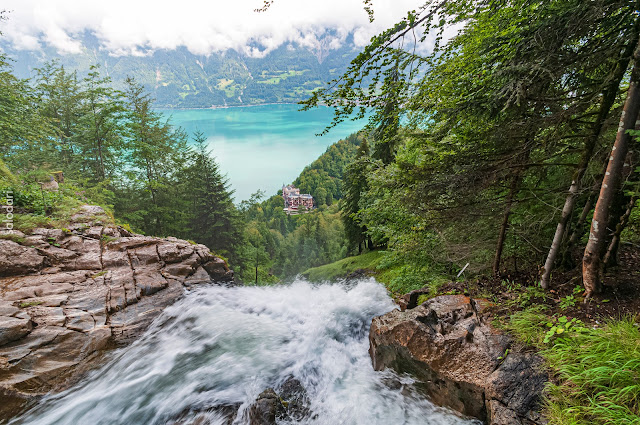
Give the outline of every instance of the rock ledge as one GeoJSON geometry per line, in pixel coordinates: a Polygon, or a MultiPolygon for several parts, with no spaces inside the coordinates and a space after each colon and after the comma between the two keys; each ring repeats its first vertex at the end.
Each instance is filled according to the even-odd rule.
{"type": "Polygon", "coordinates": [[[8,417],[33,396],[63,388],[94,364],[94,360],[106,346],[130,343],[166,307],[182,296],[186,288],[199,283],[233,281],[233,274],[223,260],[213,255],[207,247],[174,238],[161,239],[133,234],[122,228],[100,225],[108,220],[100,207],[86,206],[73,216],[70,229],[34,229],[29,236],[16,231],[6,239],[0,239],[0,417],[8,417]]]}
{"type": "MultiPolygon", "coordinates": [[[[462,295],[446,295],[433,298],[414,308],[403,311],[395,310],[373,320],[370,332],[370,353],[375,370],[380,370],[390,367],[402,373],[411,373],[421,381],[421,389],[437,404],[449,407],[465,415],[474,417],[494,425],[529,425],[546,423],[540,414],[541,395],[548,378],[541,357],[517,350],[511,338],[497,330],[484,320],[482,313],[488,304],[485,300],[474,300],[462,295]]],[[[408,307],[415,305],[409,302],[408,307]]]]}

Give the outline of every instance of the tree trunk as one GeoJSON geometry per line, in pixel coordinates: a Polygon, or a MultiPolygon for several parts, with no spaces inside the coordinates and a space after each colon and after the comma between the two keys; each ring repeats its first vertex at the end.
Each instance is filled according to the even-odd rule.
{"type": "Polygon", "coordinates": [[[573,249],[581,236],[585,234],[584,224],[593,206],[594,201],[596,200],[608,165],[608,161],[603,161],[601,172],[597,177],[590,190],[586,201],[579,218],[564,249],[564,253],[562,263],[566,268],[574,268],[576,265],[571,257],[573,249]]]}
{"type": "Polygon", "coordinates": [[[566,231],[567,225],[574,210],[577,196],[581,188],[581,182],[588,167],[605,121],[614,103],[621,82],[627,69],[634,47],[638,42],[636,31],[636,38],[630,42],[627,48],[621,56],[614,70],[612,80],[603,92],[603,96],[597,118],[593,124],[591,133],[585,141],[580,161],[575,171],[564,205],[548,255],[542,270],[541,285],[544,290],[549,288],[550,277],[566,231]]]}
{"type": "Polygon", "coordinates": [[[513,201],[517,193],[521,178],[519,171],[518,173],[513,177],[507,197],[503,218],[499,233],[495,256],[493,264],[493,272],[495,276],[499,275],[499,271],[501,259],[507,232],[509,225],[509,219],[511,212],[513,201]]]}
{"type": "MultiPolygon", "coordinates": [[[[637,194],[640,189],[640,183],[631,196],[625,196],[623,191],[618,192],[618,197],[623,201],[618,200],[617,209],[612,207],[613,214],[617,215],[617,221],[612,220],[609,227],[615,228],[602,262],[602,276],[605,273],[607,268],[617,265],[617,255],[620,239],[620,235],[627,225],[629,217],[635,205],[637,198],[637,194]]],[[[623,170],[623,176],[626,182],[634,178],[634,153],[630,151],[627,157],[623,170]]],[[[639,126],[640,120],[636,124],[636,130],[639,130],[639,126]]]]}
{"type": "Polygon", "coordinates": [[[605,174],[595,209],[588,241],[583,258],[583,283],[586,289],[585,302],[593,295],[601,291],[600,267],[601,263],[600,254],[605,242],[606,229],[609,219],[609,208],[622,180],[622,171],[628,150],[631,137],[626,131],[634,129],[640,108],[640,89],[639,85],[640,79],[640,44],[634,50],[633,66],[626,100],[624,105],[616,138],[605,174]]]}
{"type": "Polygon", "coordinates": [[[627,205],[625,213],[621,216],[619,221],[616,226],[616,230],[611,241],[609,245],[606,253],[603,260],[603,271],[607,271],[605,269],[613,265],[617,264],[616,258],[620,240],[620,236],[622,232],[625,228],[628,223],[628,220],[637,200],[637,196],[633,195],[627,205]]]}

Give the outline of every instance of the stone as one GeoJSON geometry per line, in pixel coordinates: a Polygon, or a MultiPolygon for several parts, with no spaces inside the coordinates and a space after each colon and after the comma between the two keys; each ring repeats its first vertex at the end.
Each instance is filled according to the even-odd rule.
{"type": "Polygon", "coordinates": [[[190,285],[211,282],[212,280],[211,276],[209,275],[204,267],[199,267],[194,273],[185,280],[185,284],[190,285]]]}
{"type": "Polygon", "coordinates": [[[32,328],[32,324],[31,320],[4,316],[0,316],[0,346],[22,338],[31,332],[32,328]]]}
{"type": "Polygon", "coordinates": [[[276,416],[279,409],[283,409],[282,404],[278,396],[273,389],[269,388],[262,392],[254,403],[249,409],[249,418],[248,425],[276,425],[276,416]]]}
{"type": "Polygon", "coordinates": [[[433,402],[495,425],[542,424],[539,413],[542,392],[548,379],[542,360],[539,356],[518,351],[510,337],[499,331],[483,320],[482,313],[487,306],[486,302],[461,295],[447,295],[433,298],[419,305],[408,296],[405,311],[395,310],[373,319],[370,331],[370,353],[375,370],[380,370],[389,367],[401,373],[411,373],[419,379],[418,387],[430,397],[433,402]]]}
{"type": "Polygon", "coordinates": [[[306,390],[300,381],[293,377],[289,377],[278,389],[278,393],[281,400],[283,400],[284,414],[280,416],[290,421],[299,422],[311,416],[310,401],[306,390]]]}
{"type": "MultiPolygon", "coordinates": [[[[233,274],[223,260],[212,255],[206,247],[174,238],[162,239],[132,234],[124,229],[106,225],[110,221],[101,207],[83,206],[72,218],[71,233],[57,229],[36,229],[26,238],[24,246],[9,240],[0,240],[0,416],[6,412],[16,413],[22,405],[47,392],[63,390],[85,372],[92,368],[104,349],[133,342],[161,312],[184,294],[186,286],[210,282],[221,277],[232,278],[233,274]],[[116,239],[107,243],[100,238],[105,235],[116,239]]],[[[230,411],[226,406],[213,406],[214,411],[230,411]]],[[[230,416],[232,422],[238,410],[237,405],[230,416]]]]}
{"type": "Polygon", "coordinates": [[[63,308],[61,307],[49,307],[35,306],[31,306],[27,308],[33,321],[38,326],[64,326],[66,319],[63,308]]]}
{"type": "Polygon", "coordinates": [[[233,273],[228,267],[224,260],[216,257],[213,258],[204,263],[204,268],[211,278],[213,280],[217,282],[229,282],[233,280],[233,273]]]}
{"type": "Polygon", "coordinates": [[[248,423],[251,425],[274,425],[280,421],[287,423],[298,423],[311,416],[310,403],[306,390],[299,380],[291,376],[286,379],[278,388],[278,392],[271,388],[268,388],[261,393],[253,404],[248,408],[248,423]]]}
{"type": "Polygon", "coordinates": [[[68,329],[79,331],[88,331],[93,329],[96,324],[94,319],[92,315],[87,312],[82,310],[72,309],[65,309],[64,313],[67,319],[65,326],[68,329]]]}
{"type": "Polygon", "coordinates": [[[404,311],[408,309],[412,309],[416,307],[418,299],[421,295],[429,295],[431,292],[431,288],[427,287],[421,288],[410,292],[404,295],[397,301],[401,311],[404,311]]]}
{"type": "Polygon", "coordinates": [[[13,276],[34,273],[40,270],[44,267],[46,258],[38,253],[36,249],[22,246],[13,241],[0,239],[0,276],[13,276]]]}

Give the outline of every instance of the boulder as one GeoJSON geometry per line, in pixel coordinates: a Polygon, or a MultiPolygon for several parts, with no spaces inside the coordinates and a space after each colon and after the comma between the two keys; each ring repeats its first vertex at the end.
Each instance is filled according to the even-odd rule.
{"type": "Polygon", "coordinates": [[[294,422],[299,422],[311,415],[310,405],[310,401],[306,390],[300,381],[294,377],[290,377],[277,389],[284,408],[283,417],[288,420],[294,422]]]}
{"type": "Polygon", "coordinates": [[[0,346],[4,345],[8,343],[22,338],[31,332],[32,328],[32,324],[31,320],[12,317],[0,316],[0,346]]]}
{"type": "Polygon", "coordinates": [[[29,236],[24,237],[24,246],[10,240],[0,240],[0,417],[12,414],[28,400],[48,392],[61,390],[72,384],[85,372],[93,367],[105,348],[130,343],[137,338],[163,309],[181,297],[188,286],[205,283],[226,282],[233,279],[233,273],[222,259],[216,257],[204,246],[173,238],[162,239],[137,235],[108,224],[110,220],[101,207],[83,206],[72,218],[71,230],[47,229],[34,229],[29,236]]]}
{"type": "Polygon", "coordinates": [[[279,419],[289,423],[295,423],[300,422],[311,416],[310,403],[306,390],[299,380],[293,377],[290,377],[278,387],[278,392],[271,388],[266,389],[261,393],[253,404],[248,408],[248,421],[249,425],[275,425],[279,419]]]}
{"type": "MultiPolygon", "coordinates": [[[[543,423],[539,413],[542,393],[548,378],[541,357],[520,351],[515,347],[511,338],[491,326],[482,316],[487,304],[485,300],[474,300],[462,295],[449,295],[435,297],[418,306],[402,311],[396,310],[374,319],[370,330],[370,352],[375,370],[380,370],[389,367],[401,373],[411,373],[419,379],[419,386],[436,404],[449,407],[465,415],[474,417],[495,425],[530,425],[543,423]]],[[[407,307],[414,305],[415,301],[408,299],[407,307]]]]}
{"type": "Polygon", "coordinates": [[[249,425],[276,425],[276,417],[278,412],[284,409],[279,397],[272,388],[268,388],[260,394],[249,410],[249,425]]]}

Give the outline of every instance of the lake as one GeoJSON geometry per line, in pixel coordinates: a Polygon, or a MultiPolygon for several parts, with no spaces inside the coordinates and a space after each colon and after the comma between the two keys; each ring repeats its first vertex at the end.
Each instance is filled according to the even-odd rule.
{"type": "Polygon", "coordinates": [[[308,111],[299,111],[299,106],[290,104],[277,104],[245,107],[238,107],[211,109],[158,110],[170,119],[172,124],[184,128],[191,136],[197,129],[206,135],[209,146],[219,165],[222,172],[227,175],[237,203],[248,198],[259,189],[264,190],[267,196],[271,196],[285,184],[291,183],[305,167],[323,153],[329,145],[359,130],[366,124],[366,120],[344,122],[324,136],[314,136],[323,130],[333,117],[333,108],[321,107],[308,111]]]}

